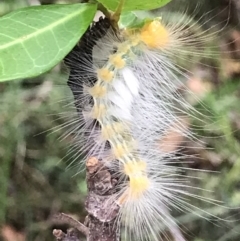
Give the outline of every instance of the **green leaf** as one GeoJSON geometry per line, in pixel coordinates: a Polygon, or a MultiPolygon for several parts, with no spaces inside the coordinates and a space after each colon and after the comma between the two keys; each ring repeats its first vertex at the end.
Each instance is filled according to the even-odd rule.
{"type": "Polygon", "coordinates": [[[62,5],[56,5],[36,6],[27,8],[19,9],[4,16],[0,20],[0,81],[30,77],[36,76],[49,70],[62,60],[68,52],[72,49],[79,39],[84,33],[92,21],[96,12],[97,6],[94,4],[78,4],[62,5]]]}
{"type": "Polygon", "coordinates": [[[147,22],[145,21],[151,20],[155,18],[153,15],[149,14],[149,12],[143,11],[132,11],[130,12],[123,12],[120,16],[119,23],[118,21],[119,28],[140,28],[147,22]]]}
{"type": "Polygon", "coordinates": [[[135,16],[134,12],[125,12],[121,14],[120,19],[118,23],[119,27],[122,28],[134,27],[137,23],[138,25],[138,19],[136,15],[135,16]]]}
{"type": "MultiPolygon", "coordinates": [[[[170,2],[172,0],[125,0],[123,7],[123,11],[145,10],[150,10],[162,7],[163,6],[170,2]]],[[[98,0],[103,6],[109,10],[114,11],[116,10],[118,5],[121,0],[98,0]]]]}

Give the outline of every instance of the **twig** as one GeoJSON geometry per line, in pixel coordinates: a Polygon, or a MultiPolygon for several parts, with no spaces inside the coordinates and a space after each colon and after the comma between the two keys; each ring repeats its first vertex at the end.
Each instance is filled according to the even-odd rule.
{"type": "Polygon", "coordinates": [[[85,205],[87,211],[89,215],[87,216],[88,222],[89,232],[88,241],[120,241],[120,232],[119,227],[120,226],[116,225],[119,211],[119,206],[115,203],[113,197],[116,191],[116,185],[118,181],[112,177],[115,176],[109,172],[108,168],[103,165],[103,163],[96,158],[93,157],[88,160],[86,164],[87,170],[87,180],[88,194],[87,199],[85,205]]]}
{"type": "Polygon", "coordinates": [[[59,214],[54,215],[52,219],[58,223],[63,223],[68,224],[72,227],[73,227],[83,234],[87,237],[89,231],[87,227],[77,220],[73,218],[68,215],[63,213],[59,213],[59,214]]]}
{"type": "MultiPolygon", "coordinates": [[[[85,235],[88,241],[120,241],[120,232],[119,227],[120,226],[116,225],[119,211],[119,207],[114,201],[113,195],[115,194],[116,190],[116,185],[118,182],[118,180],[114,179],[108,168],[104,166],[102,162],[96,158],[93,157],[88,160],[86,164],[87,170],[87,180],[88,194],[85,205],[88,215],[85,220],[85,224],[89,227],[87,227],[78,221],[67,215],[63,213],[57,214],[52,218],[55,222],[60,223],[66,223],[75,228],[85,235]]],[[[59,230],[54,230],[53,234],[57,239],[59,241],[75,241],[75,239],[69,239],[66,234],[59,230]]]]}
{"type": "Polygon", "coordinates": [[[73,229],[69,229],[67,230],[67,234],[65,234],[62,230],[56,229],[53,230],[53,235],[54,235],[57,241],[80,241],[78,237],[77,236],[77,235],[73,229]]]}

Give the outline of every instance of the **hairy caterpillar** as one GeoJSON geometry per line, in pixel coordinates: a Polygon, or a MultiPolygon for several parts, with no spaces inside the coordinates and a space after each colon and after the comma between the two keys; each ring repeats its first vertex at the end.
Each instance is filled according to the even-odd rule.
{"type": "MultiPolygon", "coordinates": [[[[177,168],[171,165],[178,161],[174,151],[167,151],[160,145],[171,128],[185,136],[189,136],[194,140],[193,136],[182,123],[182,118],[181,114],[192,109],[183,99],[178,92],[179,84],[176,74],[178,70],[173,63],[171,53],[181,51],[181,47],[185,44],[185,48],[192,45],[182,33],[186,27],[180,23],[176,26],[165,24],[163,19],[155,19],[145,23],[142,29],[117,32],[112,28],[108,19],[100,19],[84,36],[80,42],[66,58],[65,62],[70,68],[70,75],[68,83],[73,92],[78,115],[73,131],[75,135],[75,144],[79,154],[86,152],[86,159],[93,156],[100,159],[117,173],[122,182],[115,200],[121,207],[120,219],[125,227],[125,233],[127,238],[139,240],[159,240],[160,229],[163,225],[174,231],[176,240],[184,240],[169,212],[172,207],[179,210],[190,210],[195,207],[187,203],[187,197],[201,198],[184,190],[187,188],[194,188],[190,184],[182,182],[182,176],[178,172],[177,168]],[[181,110],[176,103],[181,104],[181,110]]],[[[205,200],[211,202],[214,200],[205,200]]]]}

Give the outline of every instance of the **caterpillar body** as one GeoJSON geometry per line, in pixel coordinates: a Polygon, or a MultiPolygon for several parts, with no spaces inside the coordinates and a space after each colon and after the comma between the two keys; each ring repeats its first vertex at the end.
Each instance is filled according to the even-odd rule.
{"type": "Polygon", "coordinates": [[[85,33],[78,45],[71,51],[65,59],[66,65],[71,69],[68,83],[74,95],[78,117],[73,130],[75,137],[75,145],[79,154],[86,152],[85,159],[95,157],[103,161],[105,165],[114,170],[122,181],[114,198],[121,207],[119,216],[119,220],[124,225],[126,239],[159,241],[161,228],[165,226],[174,231],[175,239],[179,241],[185,240],[170,213],[171,208],[179,210],[189,210],[193,208],[187,201],[187,197],[200,198],[188,192],[184,188],[194,188],[189,184],[182,182],[182,177],[177,168],[171,165],[179,161],[173,150],[168,151],[161,145],[168,131],[172,128],[181,135],[193,137],[182,122],[182,115],[193,108],[185,102],[178,92],[179,84],[176,74],[177,69],[169,57],[169,52],[177,51],[185,37],[181,35],[180,25],[175,27],[166,24],[160,19],[156,19],[146,22],[142,28],[137,30],[117,31],[111,27],[111,22],[107,18],[101,19],[96,23],[85,33]],[[183,108],[177,108],[179,103],[183,108]]]}

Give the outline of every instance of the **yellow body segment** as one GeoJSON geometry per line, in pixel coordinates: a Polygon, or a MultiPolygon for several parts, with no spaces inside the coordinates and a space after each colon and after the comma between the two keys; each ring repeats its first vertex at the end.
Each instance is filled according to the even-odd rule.
{"type": "Polygon", "coordinates": [[[110,58],[111,63],[113,64],[115,68],[120,69],[124,67],[126,63],[125,62],[125,61],[122,57],[122,55],[116,54],[117,55],[112,55],[110,58]]]}
{"type": "Polygon", "coordinates": [[[107,92],[107,90],[105,86],[95,85],[95,86],[89,89],[89,93],[90,93],[92,97],[97,98],[101,98],[105,96],[107,92]]]}
{"type": "Polygon", "coordinates": [[[102,136],[104,140],[109,140],[113,138],[116,134],[116,133],[113,128],[112,125],[108,124],[110,125],[103,126],[102,129],[102,136]]]}
{"type": "Polygon", "coordinates": [[[129,162],[124,164],[124,171],[127,176],[129,176],[129,186],[128,195],[131,196],[129,197],[134,199],[138,198],[149,188],[150,182],[147,176],[146,171],[146,163],[142,161],[132,161],[134,162],[129,162]]]}
{"type": "Polygon", "coordinates": [[[142,196],[145,191],[148,190],[150,183],[150,182],[147,176],[142,174],[143,175],[135,176],[129,176],[130,181],[129,182],[130,186],[129,187],[129,194],[132,199],[136,199],[142,196]]]}
{"type": "Polygon", "coordinates": [[[111,82],[112,81],[114,76],[114,72],[113,72],[106,68],[101,68],[103,69],[99,69],[97,73],[98,77],[98,79],[100,79],[107,82],[111,82]]]}
{"type": "Polygon", "coordinates": [[[145,43],[148,47],[153,48],[163,48],[168,44],[169,40],[169,34],[167,30],[161,23],[159,20],[153,20],[153,21],[146,23],[142,29],[140,35],[141,41],[145,43]]]}
{"type": "Polygon", "coordinates": [[[125,54],[128,53],[129,49],[130,51],[130,47],[128,43],[123,43],[125,44],[122,44],[118,47],[118,51],[125,54]]]}
{"type": "Polygon", "coordinates": [[[142,161],[135,161],[131,162],[128,162],[124,164],[124,173],[128,176],[135,174],[133,173],[138,173],[138,174],[146,171],[146,163],[142,161]]]}
{"type": "Polygon", "coordinates": [[[122,144],[118,144],[114,146],[113,147],[113,151],[112,149],[115,158],[119,160],[120,159],[121,159],[125,156],[129,154],[129,150],[125,145],[121,143],[122,144]]]}
{"type": "Polygon", "coordinates": [[[101,104],[99,105],[94,105],[92,112],[92,118],[97,119],[99,120],[103,118],[104,115],[106,115],[106,109],[105,105],[101,104]]]}

